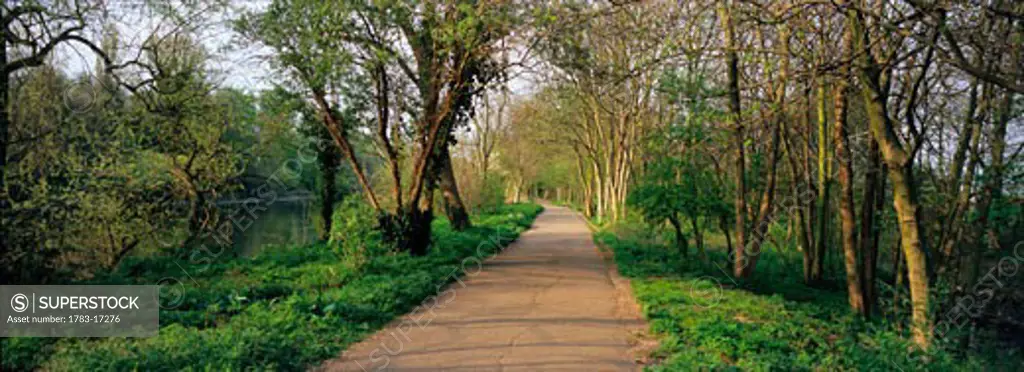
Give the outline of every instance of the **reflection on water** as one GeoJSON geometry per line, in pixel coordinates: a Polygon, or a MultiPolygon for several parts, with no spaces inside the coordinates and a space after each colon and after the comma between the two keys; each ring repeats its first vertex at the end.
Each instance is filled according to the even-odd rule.
{"type": "Polygon", "coordinates": [[[284,198],[276,200],[270,205],[262,205],[267,209],[255,211],[256,217],[252,224],[245,229],[234,229],[233,245],[234,251],[243,256],[250,256],[270,247],[305,245],[315,242],[317,238],[317,232],[315,216],[316,200],[310,196],[305,198],[284,198]]]}

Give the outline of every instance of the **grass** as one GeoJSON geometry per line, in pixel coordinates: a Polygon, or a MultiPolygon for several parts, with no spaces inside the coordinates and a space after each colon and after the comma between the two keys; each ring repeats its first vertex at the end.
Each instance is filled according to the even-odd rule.
{"type": "Polygon", "coordinates": [[[885,321],[864,322],[849,312],[844,291],[806,287],[801,282],[801,272],[779,255],[764,254],[753,278],[742,283],[736,282],[729,276],[724,252],[711,250],[707,262],[700,261],[692,254],[686,257],[654,239],[643,238],[628,232],[605,230],[595,233],[595,240],[614,250],[616,262],[622,274],[631,279],[634,293],[650,326],[651,335],[661,342],[652,359],[657,361],[646,368],[651,371],[727,370],[734,369],[759,371],[776,370],[884,370],[903,371],[1020,370],[1024,364],[1018,350],[994,350],[981,354],[956,355],[941,346],[924,353],[912,347],[906,334],[885,321]]]}
{"type": "MultiPolygon", "coordinates": [[[[182,296],[178,307],[160,311],[160,337],[87,339],[10,338],[2,340],[3,370],[29,370],[34,369],[79,371],[118,370],[303,370],[331,357],[412,309],[461,274],[460,263],[464,258],[489,256],[513,240],[530,225],[542,208],[533,204],[503,206],[474,219],[474,227],[462,232],[453,231],[443,217],[434,221],[431,253],[424,257],[411,257],[405,254],[374,255],[358,265],[348,264],[335,245],[327,244],[271,250],[252,258],[236,258],[206,265],[189,274],[183,285],[174,287],[182,296]]],[[[182,269],[169,259],[145,258],[128,262],[117,271],[96,279],[92,284],[153,284],[162,278],[183,276],[182,269]]]]}

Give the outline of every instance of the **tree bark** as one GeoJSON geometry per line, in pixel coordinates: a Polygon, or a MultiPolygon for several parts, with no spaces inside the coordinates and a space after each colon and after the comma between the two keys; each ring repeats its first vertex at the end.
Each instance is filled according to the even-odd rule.
{"type": "Polygon", "coordinates": [[[923,349],[928,349],[931,345],[933,325],[929,310],[929,280],[926,248],[921,231],[918,202],[913,177],[913,160],[910,153],[902,147],[886,108],[887,94],[881,85],[881,69],[872,54],[869,36],[863,24],[863,15],[855,9],[849,9],[851,26],[855,37],[855,54],[866,111],[872,134],[878,142],[884,160],[888,167],[889,176],[893,189],[893,202],[897,213],[901,245],[906,259],[912,304],[913,337],[916,344],[923,349]]]}
{"type": "Polygon", "coordinates": [[[198,242],[205,227],[203,215],[206,208],[206,199],[204,193],[197,189],[194,185],[190,185],[194,194],[190,204],[190,210],[188,224],[188,234],[182,245],[183,252],[192,248],[192,246],[198,242]]]}
{"type": "MultiPolygon", "coordinates": [[[[0,235],[5,236],[0,241],[0,262],[6,262],[9,253],[8,240],[8,226],[9,213],[12,208],[7,190],[6,179],[7,153],[9,138],[10,117],[8,112],[9,90],[10,78],[7,73],[0,72],[0,235]]],[[[0,37],[0,66],[7,66],[7,37],[0,37]]]]}
{"type": "MultiPolygon", "coordinates": [[[[835,118],[833,136],[833,141],[835,145],[835,154],[838,161],[838,181],[840,188],[840,197],[839,208],[841,224],[841,240],[844,256],[848,296],[848,300],[852,310],[866,317],[870,315],[865,302],[865,286],[861,275],[863,271],[861,267],[863,261],[859,260],[856,242],[855,209],[854,205],[852,160],[850,156],[847,124],[846,79],[849,73],[844,73],[836,82],[834,89],[834,112],[835,118]]],[[[852,40],[848,29],[843,43],[850,45],[852,40]]]]}
{"type": "Polygon", "coordinates": [[[767,183],[762,193],[755,224],[753,227],[749,242],[749,248],[745,253],[747,257],[744,261],[744,265],[739,276],[745,278],[751,276],[761,255],[761,249],[772,221],[771,213],[773,208],[775,190],[777,179],[777,167],[779,155],[779,145],[781,134],[781,123],[776,123],[773,132],[769,150],[769,162],[767,172],[767,183]]]}
{"type": "Polygon", "coordinates": [[[692,229],[693,229],[698,255],[703,261],[706,257],[706,254],[704,246],[703,235],[699,225],[698,216],[695,215],[690,217],[692,229]]]}
{"type": "Polygon", "coordinates": [[[800,180],[803,178],[796,160],[792,144],[789,140],[791,136],[787,135],[783,143],[784,144],[793,180],[793,197],[797,204],[792,207],[796,210],[797,216],[796,222],[798,236],[802,258],[803,279],[804,283],[809,285],[813,284],[812,270],[813,256],[813,248],[811,241],[808,217],[809,208],[808,207],[809,203],[804,202],[805,194],[800,191],[805,190],[810,191],[811,186],[800,180]]]}
{"type": "Polygon", "coordinates": [[[431,241],[431,223],[433,219],[433,212],[434,196],[436,189],[436,177],[428,175],[424,178],[423,185],[424,189],[416,203],[409,203],[400,215],[394,216],[397,221],[396,225],[400,230],[393,236],[396,244],[400,250],[408,251],[411,256],[423,256],[427,254],[431,241]]]}
{"type": "Polygon", "coordinates": [[[734,275],[741,278],[745,275],[747,263],[746,252],[746,208],[745,149],[745,128],[741,118],[741,106],[739,86],[739,62],[737,52],[737,44],[735,38],[735,28],[731,14],[731,3],[723,1],[719,5],[718,10],[726,49],[725,53],[727,68],[728,105],[729,109],[728,121],[734,128],[734,144],[736,148],[735,171],[735,214],[736,244],[734,254],[734,275]]]}
{"type": "MultiPolygon", "coordinates": [[[[952,209],[944,222],[942,254],[942,261],[943,267],[948,267],[949,262],[954,256],[956,247],[964,243],[963,238],[963,232],[964,224],[963,217],[969,208],[976,169],[981,160],[980,147],[980,139],[982,135],[982,125],[981,120],[975,120],[972,114],[963,134],[968,136],[969,142],[967,148],[970,152],[970,157],[967,163],[967,168],[961,185],[960,175],[956,175],[955,179],[956,200],[954,200],[952,209]]],[[[987,224],[987,215],[983,216],[980,212],[979,219],[982,224],[987,224]]],[[[981,199],[984,203],[986,199],[983,191],[981,199]]],[[[996,164],[999,160],[993,159],[992,163],[996,164]]],[[[963,166],[962,161],[959,167],[963,166]]]]}
{"type": "Polygon", "coordinates": [[[375,68],[376,99],[377,111],[377,136],[383,148],[392,180],[392,193],[397,210],[403,208],[402,189],[401,170],[399,164],[397,152],[392,144],[392,140],[389,136],[388,130],[390,125],[389,80],[384,63],[379,63],[375,68]]]}
{"type": "Polygon", "coordinates": [[[460,195],[457,183],[454,175],[451,161],[450,152],[447,146],[443,146],[439,149],[438,160],[439,176],[438,185],[444,200],[445,213],[453,228],[457,231],[463,231],[471,226],[469,215],[460,195]]]}
{"type": "Polygon", "coordinates": [[[732,240],[732,235],[729,229],[728,225],[727,216],[723,215],[719,217],[719,226],[723,233],[725,237],[727,245],[727,257],[731,257],[734,252],[734,248],[732,240]]]}
{"type": "Polygon", "coordinates": [[[681,229],[681,225],[679,220],[677,216],[672,216],[668,218],[668,219],[674,230],[675,238],[675,242],[678,250],[683,257],[688,257],[688,243],[687,239],[685,235],[681,229]]]}
{"type": "Polygon", "coordinates": [[[972,247],[966,264],[963,284],[965,288],[971,288],[977,282],[980,271],[980,264],[985,250],[999,247],[998,243],[986,238],[992,228],[990,219],[991,204],[1000,197],[1003,180],[1003,166],[1006,142],[1005,137],[1008,123],[1011,115],[1013,93],[1006,93],[1000,105],[990,140],[990,153],[992,158],[988,170],[989,175],[983,185],[976,209],[977,218],[974,224],[974,230],[971,240],[978,243],[972,247]]]}
{"type": "Polygon", "coordinates": [[[332,108],[325,98],[325,93],[319,88],[313,87],[313,98],[316,103],[322,117],[324,127],[329,133],[341,152],[346,158],[356,176],[358,182],[362,188],[365,196],[372,207],[379,213],[384,213],[370,184],[350,142],[345,134],[344,129],[332,108]]]}
{"type": "Polygon", "coordinates": [[[819,80],[818,85],[817,107],[818,123],[818,188],[817,202],[818,212],[816,218],[817,225],[815,235],[816,239],[813,257],[812,272],[812,281],[818,282],[824,278],[824,263],[827,247],[829,206],[829,198],[831,186],[830,173],[830,160],[828,154],[827,120],[825,112],[825,83],[819,80]]]}
{"type": "MultiPolygon", "coordinates": [[[[956,246],[961,225],[958,223],[970,200],[971,181],[961,182],[968,150],[974,147],[973,143],[977,121],[980,127],[980,120],[976,120],[975,115],[978,103],[978,83],[976,80],[972,85],[970,90],[963,129],[960,134],[947,180],[947,193],[959,195],[953,202],[952,207],[947,213],[940,232],[940,245],[941,253],[939,265],[941,271],[949,266],[954,256],[954,250],[956,246]]],[[[968,178],[973,178],[973,164],[968,171],[968,178]]],[[[972,152],[972,162],[976,161],[976,152],[972,152]]]]}
{"type": "Polygon", "coordinates": [[[884,192],[884,175],[881,164],[881,156],[877,142],[873,139],[869,139],[867,168],[865,172],[864,183],[864,192],[861,209],[859,239],[860,251],[863,262],[861,266],[865,311],[869,316],[874,310],[877,303],[877,290],[875,282],[877,262],[879,228],[878,219],[878,214],[883,204],[884,192]]]}
{"type": "Polygon", "coordinates": [[[325,148],[318,153],[320,158],[321,176],[322,181],[321,196],[320,215],[323,222],[323,229],[320,235],[320,240],[325,241],[329,240],[333,223],[333,215],[334,205],[336,201],[335,196],[337,192],[336,183],[336,177],[339,161],[335,152],[325,148]]]}
{"type": "Polygon", "coordinates": [[[785,120],[786,98],[786,88],[789,66],[789,32],[787,26],[781,25],[779,32],[778,52],[781,59],[778,80],[773,96],[775,109],[769,121],[773,127],[769,151],[769,163],[767,167],[767,182],[761,196],[760,203],[753,228],[749,249],[746,253],[748,257],[741,273],[741,277],[749,277],[753,272],[761,253],[761,249],[768,233],[768,229],[772,221],[772,215],[777,178],[777,171],[780,154],[781,133],[785,120]]]}

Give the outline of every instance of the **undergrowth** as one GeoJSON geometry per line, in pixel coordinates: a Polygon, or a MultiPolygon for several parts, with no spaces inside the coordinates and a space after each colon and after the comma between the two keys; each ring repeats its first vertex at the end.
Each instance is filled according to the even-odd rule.
{"type": "MultiPolygon", "coordinates": [[[[341,350],[385,325],[394,318],[409,311],[461,274],[460,263],[464,258],[489,256],[513,240],[530,225],[542,208],[534,204],[520,204],[500,207],[474,219],[474,227],[462,232],[453,231],[443,218],[434,220],[431,253],[423,257],[411,257],[405,253],[383,254],[374,253],[379,237],[373,234],[340,233],[347,241],[336,240],[329,244],[266,250],[253,258],[234,258],[202,265],[191,265],[187,276],[182,273],[184,269],[170,259],[153,257],[131,260],[113,272],[96,279],[88,284],[152,284],[160,282],[175,300],[175,307],[160,311],[160,336],[149,338],[62,339],[48,338],[11,338],[2,340],[3,370],[30,370],[35,369],[80,371],[121,370],[303,370],[323,360],[336,356],[341,350]],[[353,259],[353,246],[372,247],[353,259]],[[183,277],[180,281],[160,280],[183,277]]],[[[351,228],[359,228],[358,223],[351,223],[351,228]]]]}
{"type": "Polygon", "coordinates": [[[801,272],[786,264],[784,257],[763,256],[754,277],[741,283],[732,279],[724,251],[709,250],[707,260],[701,260],[692,253],[687,257],[663,242],[607,229],[595,233],[595,240],[612,249],[620,272],[631,280],[635,295],[650,326],[651,333],[661,344],[651,357],[656,361],[646,368],[651,371],[726,370],[736,368],[743,370],[811,370],[904,371],[1019,370],[1024,367],[1019,351],[993,348],[984,353],[957,354],[941,346],[924,353],[913,346],[906,334],[895,325],[884,320],[864,321],[849,312],[844,291],[808,287],[802,283],[801,272]]]}

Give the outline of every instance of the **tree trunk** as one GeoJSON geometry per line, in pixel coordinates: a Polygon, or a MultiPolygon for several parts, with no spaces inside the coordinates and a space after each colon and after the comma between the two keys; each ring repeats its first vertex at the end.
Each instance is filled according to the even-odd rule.
{"type": "Polygon", "coordinates": [[[342,129],[343,127],[332,108],[325,98],[325,93],[320,89],[313,89],[313,96],[322,117],[322,123],[350,165],[370,205],[379,213],[383,213],[374,191],[367,178],[351,144],[342,129]]]}
{"type": "Polygon", "coordinates": [[[789,44],[788,40],[789,36],[788,28],[784,25],[780,27],[779,37],[780,39],[778,51],[782,58],[778,78],[780,82],[775,88],[774,101],[777,112],[773,113],[771,122],[774,126],[769,149],[769,163],[767,167],[767,181],[760,199],[760,203],[753,227],[749,250],[744,252],[747,256],[744,263],[744,267],[738,273],[740,277],[750,277],[754,271],[757,262],[761,254],[761,249],[768,233],[768,229],[772,221],[772,214],[774,203],[775,190],[777,182],[777,171],[780,154],[781,133],[785,119],[785,107],[786,83],[788,78],[789,62],[788,58],[789,44]]]}
{"type": "Polygon", "coordinates": [[[827,229],[829,220],[829,197],[831,186],[829,167],[827,126],[827,121],[825,111],[825,88],[823,82],[818,82],[818,101],[817,105],[818,123],[818,188],[818,195],[817,202],[818,212],[816,216],[817,225],[815,235],[816,239],[813,257],[812,274],[812,281],[818,282],[824,278],[824,263],[827,246],[827,240],[828,234],[827,229]]]}
{"type": "Polygon", "coordinates": [[[428,175],[424,180],[424,190],[417,203],[407,204],[405,208],[399,211],[399,215],[391,216],[392,221],[387,221],[391,230],[390,235],[392,241],[400,251],[408,251],[411,256],[423,256],[427,254],[431,241],[431,223],[433,219],[433,197],[436,190],[436,181],[434,177],[428,175]]]}
{"type": "Polygon", "coordinates": [[[851,25],[856,41],[855,53],[860,77],[861,89],[872,134],[878,142],[884,160],[888,167],[889,176],[893,189],[893,201],[897,214],[901,245],[906,259],[912,304],[913,337],[916,344],[923,349],[929,349],[931,342],[933,325],[929,310],[929,280],[926,247],[921,232],[918,203],[913,177],[913,160],[909,152],[902,146],[887,112],[887,94],[881,86],[881,69],[872,54],[867,33],[863,24],[863,15],[853,8],[849,12],[851,25]]]}
{"type": "Polygon", "coordinates": [[[804,202],[805,198],[809,196],[801,192],[801,190],[810,191],[811,186],[804,181],[795,158],[796,154],[793,151],[793,147],[788,135],[784,141],[785,149],[793,178],[793,197],[797,204],[792,207],[796,210],[797,216],[796,220],[798,239],[802,256],[803,279],[805,284],[809,285],[813,284],[812,270],[813,258],[813,247],[811,243],[810,230],[810,223],[807,215],[809,211],[808,205],[811,203],[804,202]]]}
{"type": "Polygon", "coordinates": [[[929,311],[929,280],[926,247],[920,232],[919,206],[912,174],[912,162],[907,153],[896,142],[896,137],[883,106],[885,101],[877,94],[867,93],[868,100],[872,102],[868,104],[869,117],[872,122],[872,131],[879,140],[882,154],[889,168],[888,174],[892,183],[894,204],[899,222],[902,248],[904,252],[913,307],[912,319],[914,323],[913,332],[915,341],[921,348],[929,348],[931,339],[932,323],[929,311]]]}
{"type": "Polygon", "coordinates": [[[753,227],[749,242],[749,248],[745,253],[744,265],[738,276],[744,278],[748,277],[752,274],[761,255],[761,249],[768,231],[768,229],[772,221],[771,213],[773,208],[774,198],[777,177],[777,167],[779,155],[779,145],[781,134],[781,123],[776,123],[773,133],[769,151],[769,162],[767,172],[767,183],[762,193],[755,224],[753,227]]]}
{"type": "Polygon", "coordinates": [[[699,225],[698,216],[695,215],[690,217],[691,223],[692,228],[694,233],[695,241],[699,258],[703,260],[706,259],[706,254],[704,246],[703,235],[699,225]]]}
{"type": "MultiPolygon", "coordinates": [[[[320,216],[323,221],[323,229],[320,235],[320,240],[325,241],[329,240],[332,228],[333,220],[333,212],[337,190],[336,185],[336,176],[340,162],[339,155],[330,146],[322,146],[319,150],[318,155],[320,164],[322,185],[321,192],[320,216]]],[[[324,130],[318,132],[324,137],[330,137],[324,130]]],[[[324,141],[329,141],[329,138],[320,138],[324,141]]]]}
{"type": "Polygon", "coordinates": [[[453,228],[457,231],[462,231],[471,226],[469,215],[461,198],[452,167],[450,154],[448,146],[444,145],[439,149],[438,160],[439,179],[438,184],[444,200],[445,213],[453,228]]]}
{"type": "Polygon", "coordinates": [[[726,51],[728,99],[729,111],[728,120],[734,129],[734,144],[736,148],[735,173],[735,207],[736,244],[734,255],[734,276],[741,277],[745,274],[746,260],[746,193],[745,166],[745,128],[741,118],[741,107],[739,85],[739,64],[734,24],[731,18],[731,4],[723,2],[719,5],[718,10],[723,31],[726,51]]]}
{"type": "MultiPolygon", "coordinates": [[[[961,185],[959,173],[955,175],[956,195],[952,209],[944,222],[942,254],[942,267],[948,267],[954,256],[956,247],[964,243],[963,238],[964,221],[963,216],[969,209],[973,187],[975,171],[981,160],[980,147],[980,139],[982,135],[982,127],[981,120],[974,120],[972,115],[964,134],[969,137],[969,145],[970,156],[961,185]]],[[[982,225],[987,225],[987,212],[979,211],[978,222],[982,225]]],[[[984,192],[980,199],[983,204],[988,202],[984,192]]],[[[999,161],[993,158],[993,165],[999,161]]],[[[963,166],[962,161],[959,167],[963,166]]]]}
{"type": "Polygon", "coordinates": [[[729,230],[727,218],[725,215],[719,216],[719,226],[723,233],[725,237],[727,245],[727,257],[731,257],[734,253],[734,249],[730,231],[729,230]]]}
{"type": "MultiPolygon", "coordinates": [[[[401,233],[395,236],[399,239],[395,242],[400,250],[407,251],[413,256],[423,256],[427,254],[431,241],[431,222],[433,219],[433,214],[431,209],[425,209],[415,206],[409,205],[401,217],[401,233]]],[[[423,200],[432,199],[429,197],[424,197],[423,200]]]]}
{"type": "Polygon", "coordinates": [[[991,229],[995,228],[991,226],[990,215],[992,203],[1000,197],[1003,179],[1003,165],[1006,142],[1005,138],[1008,124],[1011,114],[1013,94],[1007,92],[1000,106],[990,140],[990,153],[992,158],[988,170],[990,174],[983,185],[976,209],[977,218],[974,224],[974,230],[971,240],[977,243],[971,250],[965,269],[963,288],[971,288],[977,283],[980,272],[980,264],[985,250],[994,248],[991,240],[985,241],[991,229]]]}
{"type": "Polygon", "coordinates": [[[901,291],[905,286],[906,278],[906,274],[904,257],[902,253],[901,244],[899,240],[897,240],[894,245],[893,250],[894,255],[892,268],[894,276],[893,287],[894,287],[892,303],[893,307],[891,312],[896,313],[899,309],[900,302],[899,299],[901,291]]]}
{"type": "MultiPolygon", "coordinates": [[[[874,210],[876,214],[873,219],[874,223],[873,233],[871,237],[870,245],[865,246],[864,256],[866,261],[863,267],[865,271],[863,276],[864,282],[867,286],[868,304],[871,309],[877,308],[877,303],[878,293],[876,284],[879,247],[883,230],[879,223],[882,217],[879,213],[885,208],[886,201],[887,169],[883,163],[879,168],[878,180],[875,198],[874,210]]],[[[880,159],[880,150],[878,154],[880,159]]]]}
{"type": "Polygon", "coordinates": [[[682,256],[687,258],[688,254],[688,244],[687,239],[685,235],[682,231],[680,222],[678,218],[674,216],[668,217],[669,223],[673,226],[675,237],[675,241],[677,248],[682,256]]]}
{"type": "Polygon", "coordinates": [[[321,153],[322,182],[320,214],[323,221],[323,229],[320,235],[320,240],[327,241],[330,237],[333,221],[333,209],[335,204],[337,160],[332,153],[321,153]]]}
{"type": "Polygon", "coordinates": [[[941,272],[951,265],[954,255],[954,250],[957,243],[956,238],[960,227],[958,223],[967,206],[960,203],[964,193],[968,194],[967,202],[969,202],[970,182],[961,183],[961,178],[968,151],[972,144],[976,122],[975,115],[978,104],[978,83],[976,80],[972,85],[970,90],[963,128],[958,139],[946,184],[946,195],[958,195],[957,199],[945,205],[952,206],[947,212],[941,227],[939,240],[940,256],[938,265],[941,272]]]}
{"type": "Polygon", "coordinates": [[[863,272],[861,276],[864,296],[865,311],[868,315],[873,312],[877,302],[877,289],[874,281],[877,266],[878,240],[880,232],[878,221],[884,197],[884,174],[881,164],[881,156],[877,142],[870,138],[868,152],[868,165],[865,171],[864,186],[864,194],[862,202],[859,244],[863,262],[861,266],[863,272]]]}
{"type": "MultiPolygon", "coordinates": [[[[9,90],[9,75],[5,73],[0,73],[0,235],[5,236],[0,241],[0,262],[6,262],[9,254],[8,240],[9,234],[7,233],[9,216],[8,215],[12,207],[7,190],[6,180],[7,152],[9,137],[10,118],[8,112],[9,90]]],[[[7,66],[7,37],[0,37],[0,66],[7,66]]]]}
{"type": "Polygon", "coordinates": [[[188,234],[181,247],[185,252],[198,242],[204,228],[203,219],[203,213],[206,202],[205,195],[193,186],[194,197],[191,202],[188,224],[188,234]]]}
{"type": "MultiPolygon", "coordinates": [[[[859,260],[856,244],[855,221],[855,212],[852,180],[853,176],[852,161],[850,157],[847,118],[846,95],[847,91],[846,80],[848,74],[842,74],[836,82],[834,89],[834,110],[835,120],[833,132],[836,158],[838,162],[838,181],[840,188],[840,197],[839,208],[841,224],[841,238],[847,282],[848,300],[852,310],[866,317],[869,315],[865,302],[864,286],[861,275],[863,271],[861,267],[863,261],[859,260]]],[[[847,47],[851,43],[849,30],[843,40],[847,47]]]]}
{"type": "MultiPolygon", "coordinates": [[[[398,154],[392,144],[392,140],[389,136],[388,130],[390,123],[389,84],[389,80],[384,63],[379,63],[375,66],[374,73],[376,90],[377,128],[377,136],[381,146],[383,147],[384,153],[392,180],[391,189],[393,198],[397,209],[403,208],[402,189],[401,170],[399,165],[398,154]]],[[[392,135],[396,135],[398,131],[393,131],[392,135]]]]}
{"type": "MultiPolygon", "coordinates": [[[[1007,144],[1006,139],[1008,124],[1013,116],[1013,106],[1015,93],[1007,91],[1000,108],[998,118],[990,139],[990,144],[991,162],[990,167],[992,174],[989,180],[991,184],[986,191],[990,206],[992,201],[1002,199],[1003,180],[1005,176],[1005,152],[1007,144]]],[[[999,250],[1001,249],[998,239],[998,232],[995,225],[986,222],[985,227],[985,237],[989,248],[993,250],[999,250]]],[[[1017,52],[1019,61],[1021,52],[1018,48],[1017,52]]]]}

